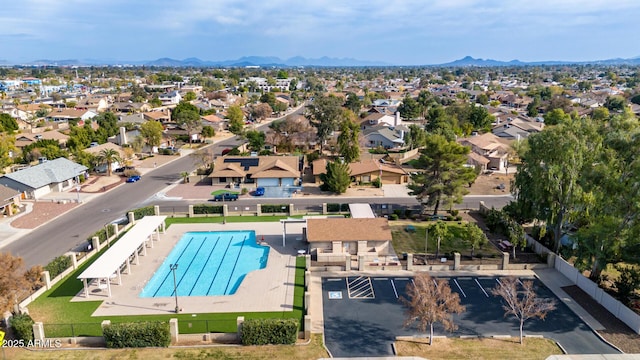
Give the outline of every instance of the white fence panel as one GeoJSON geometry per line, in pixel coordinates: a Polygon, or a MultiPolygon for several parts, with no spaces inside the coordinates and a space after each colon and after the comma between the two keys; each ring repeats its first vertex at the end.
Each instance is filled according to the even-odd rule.
{"type": "Polygon", "coordinates": [[[595,300],[597,291],[600,288],[595,283],[587,278],[580,274],[578,274],[576,284],[585,292],[593,298],[594,298],[595,300]]]}

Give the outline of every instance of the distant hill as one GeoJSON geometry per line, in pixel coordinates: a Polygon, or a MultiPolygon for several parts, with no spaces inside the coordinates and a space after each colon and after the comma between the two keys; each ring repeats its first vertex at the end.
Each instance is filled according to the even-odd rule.
{"type": "Polygon", "coordinates": [[[523,62],[518,60],[504,61],[489,59],[474,58],[470,56],[463,57],[464,58],[447,63],[437,65],[437,66],[450,67],[470,67],[474,66],[479,67],[519,66],[530,66],[551,65],[590,64],[613,65],[640,65],[640,57],[628,59],[617,58],[613,59],[589,61],[578,62],[574,61],[547,61],[523,62]]]}
{"type": "Polygon", "coordinates": [[[371,61],[365,61],[349,58],[334,58],[324,57],[315,59],[311,58],[308,59],[300,56],[284,60],[280,58],[276,57],[247,56],[234,60],[212,61],[205,61],[195,58],[191,58],[183,60],[179,60],[164,58],[143,63],[148,66],[230,66],[234,67],[257,66],[287,66],[291,67],[304,66],[342,67],[347,66],[391,66],[387,63],[371,61]]]}

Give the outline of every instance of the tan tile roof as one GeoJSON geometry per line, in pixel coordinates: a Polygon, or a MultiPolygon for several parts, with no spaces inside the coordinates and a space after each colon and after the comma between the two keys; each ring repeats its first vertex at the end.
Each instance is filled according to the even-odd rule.
{"type": "Polygon", "coordinates": [[[295,157],[285,157],[281,158],[277,158],[258,166],[252,175],[252,178],[288,178],[293,177],[295,178],[300,177],[300,172],[296,170],[298,166],[298,159],[295,157]]]}
{"type": "Polygon", "coordinates": [[[370,160],[366,161],[363,161],[351,163],[350,162],[349,167],[351,172],[350,175],[354,176],[368,173],[381,171],[379,167],[375,160],[370,160]]]}
{"type": "Polygon", "coordinates": [[[213,177],[246,177],[246,172],[242,169],[238,163],[222,163],[219,168],[216,166],[210,176],[213,177]]]}
{"type": "Polygon", "coordinates": [[[506,146],[500,139],[500,138],[492,133],[486,133],[484,134],[470,137],[458,140],[462,144],[467,143],[477,147],[484,150],[495,150],[499,148],[506,148],[506,146]]]}
{"type": "Polygon", "coordinates": [[[103,144],[102,144],[82,150],[90,154],[97,155],[103,150],[106,149],[112,149],[116,150],[119,154],[120,158],[125,156],[125,154],[122,147],[118,145],[113,143],[108,142],[103,144]]]}
{"type": "Polygon", "coordinates": [[[326,159],[317,159],[312,162],[313,172],[314,176],[326,173],[326,169],[327,161],[326,159]]]}
{"type": "Polygon", "coordinates": [[[51,110],[51,106],[46,104],[22,104],[17,106],[17,109],[27,112],[36,112],[41,109],[51,110]]]}
{"type": "Polygon", "coordinates": [[[202,115],[201,119],[207,121],[215,123],[224,121],[224,119],[214,114],[209,115],[203,116],[202,115]]]}
{"type": "Polygon", "coordinates": [[[391,241],[392,238],[390,228],[387,219],[383,218],[362,218],[358,219],[350,218],[330,218],[326,219],[307,219],[307,238],[309,242],[348,241],[368,240],[369,241],[391,241]]]}
{"type": "Polygon", "coordinates": [[[60,117],[79,118],[83,116],[89,110],[81,110],[66,108],[62,108],[64,109],[56,109],[50,112],[47,116],[48,117],[60,117]]]}

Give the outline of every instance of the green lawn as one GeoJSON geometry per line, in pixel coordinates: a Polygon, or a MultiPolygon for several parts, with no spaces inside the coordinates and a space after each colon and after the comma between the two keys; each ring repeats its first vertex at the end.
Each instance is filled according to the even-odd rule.
{"type": "Polygon", "coordinates": [[[212,192],[211,195],[215,196],[216,195],[221,195],[226,193],[233,194],[239,194],[239,192],[227,190],[221,189],[222,190],[217,190],[212,192]]]}
{"type": "MultiPolygon", "coordinates": [[[[77,276],[99,257],[95,256],[83,264],[79,268],[42,295],[28,306],[29,311],[34,320],[44,322],[46,337],[95,336],[102,336],[100,324],[103,320],[109,320],[113,323],[126,322],[153,321],[167,321],[171,318],[178,318],[180,333],[232,332],[236,332],[236,316],[243,316],[247,319],[258,318],[295,318],[299,320],[302,328],[304,313],[304,283],[305,257],[296,257],[296,267],[294,291],[294,311],[265,312],[257,313],[216,313],[198,314],[194,317],[190,314],[147,315],[127,316],[91,317],[102,301],[80,302],[70,302],[73,296],[83,289],[82,282],[78,280],[77,276]]],[[[100,255],[107,250],[103,249],[100,255]]]]}
{"type": "MultiPolygon", "coordinates": [[[[394,249],[398,254],[407,253],[425,253],[425,244],[426,230],[427,226],[431,226],[434,222],[422,222],[418,223],[405,221],[390,221],[392,236],[392,242],[394,249]],[[415,232],[407,232],[406,228],[408,224],[415,228],[415,232]]],[[[441,239],[440,254],[454,252],[458,252],[464,255],[469,255],[471,248],[464,244],[463,238],[465,237],[464,224],[459,224],[455,222],[445,222],[449,228],[450,234],[449,239],[441,239]]],[[[484,247],[475,250],[475,255],[480,253],[485,256],[495,254],[497,257],[501,253],[488,243],[484,247]]],[[[437,239],[433,236],[428,237],[427,252],[431,254],[435,253],[437,246],[437,239]]]]}

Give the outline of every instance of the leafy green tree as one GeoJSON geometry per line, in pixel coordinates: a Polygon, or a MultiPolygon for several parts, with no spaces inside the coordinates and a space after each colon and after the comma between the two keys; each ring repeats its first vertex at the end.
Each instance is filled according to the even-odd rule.
{"type": "Polygon", "coordinates": [[[186,111],[190,112],[194,112],[199,115],[199,109],[194,105],[187,101],[182,100],[175,108],[174,108],[171,114],[171,120],[176,121],[181,112],[186,111]]]}
{"type": "Polygon", "coordinates": [[[416,124],[409,124],[409,132],[406,136],[407,141],[407,145],[413,150],[414,148],[418,148],[424,145],[427,135],[426,131],[423,128],[416,124]]]}
{"type": "Polygon", "coordinates": [[[483,93],[478,94],[478,95],[476,98],[476,102],[479,104],[483,105],[487,105],[489,102],[489,98],[487,94],[483,92],[483,93]]]}
{"type": "Polygon", "coordinates": [[[557,108],[559,109],[554,109],[550,111],[544,115],[544,121],[546,125],[557,125],[568,121],[571,119],[570,115],[566,114],[563,109],[557,108]]]}
{"type": "Polygon", "coordinates": [[[425,148],[420,151],[420,157],[416,160],[415,168],[426,170],[411,176],[414,182],[408,186],[423,206],[423,213],[429,207],[434,206],[433,215],[437,214],[443,199],[450,205],[454,203],[461,203],[463,195],[468,191],[463,187],[474,181],[476,176],[474,169],[465,167],[469,148],[461,145],[454,141],[447,140],[443,135],[428,135],[425,142],[425,148]]]}
{"type": "Polygon", "coordinates": [[[193,91],[190,91],[185,94],[184,99],[186,101],[191,101],[196,100],[197,96],[196,95],[193,91]]]}
{"type": "Polygon", "coordinates": [[[196,134],[200,131],[202,127],[202,123],[198,112],[196,112],[189,110],[185,110],[178,113],[175,120],[178,126],[186,131],[189,137],[189,142],[191,147],[192,141],[192,134],[196,134]]]}
{"type": "Polygon", "coordinates": [[[608,96],[605,101],[604,105],[609,111],[614,112],[622,112],[625,108],[625,99],[621,96],[608,96]]]}
{"type": "Polygon", "coordinates": [[[248,148],[253,151],[260,151],[264,147],[265,143],[266,136],[264,132],[256,130],[249,130],[244,134],[249,143],[248,148]]]}
{"type": "Polygon", "coordinates": [[[123,164],[123,161],[119,154],[117,150],[109,148],[100,151],[96,159],[98,164],[101,165],[106,164],[107,168],[107,175],[110,176],[112,175],[112,164],[117,163],[123,164]]]}
{"type": "Polygon", "coordinates": [[[268,92],[261,95],[260,100],[261,103],[265,103],[269,105],[272,109],[275,109],[277,105],[276,95],[272,92],[268,92]]]}
{"type": "Polygon", "coordinates": [[[215,131],[213,127],[208,125],[204,125],[201,131],[201,136],[205,137],[206,138],[211,138],[215,136],[215,131]]]}
{"type": "Polygon", "coordinates": [[[276,77],[279,79],[287,79],[289,76],[288,72],[286,70],[282,69],[278,71],[276,77]]]}
{"type": "Polygon", "coordinates": [[[539,113],[538,108],[540,107],[541,103],[540,98],[539,96],[535,96],[531,102],[527,105],[527,115],[531,117],[537,117],[539,113]]]}
{"type": "Polygon", "coordinates": [[[0,133],[0,169],[3,169],[13,163],[12,155],[15,156],[18,150],[15,145],[15,137],[11,135],[4,133],[0,133]]]}
{"type": "Polygon", "coordinates": [[[41,157],[45,157],[50,160],[62,157],[67,157],[68,155],[66,151],[61,149],[60,145],[58,140],[50,139],[41,139],[36,142],[23,147],[22,151],[23,155],[23,161],[27,163],[38,160],[41,157]]]}
{"type": "Polygon", "coordinates": [[[363,103],[362,102],[355,93],[351,92],[348,92],[346,96],[346,100],[344,106],[345,107],[355,113],[358,113],[362,107],[363,103]]]}
{"type": "Polygon", "coordinates": [[[161,123],[154,120],[150,120],[143,123],[140,128],[140,135],[146,144],[151,147],[155,147],[159,146],[162,140],[162,134],[164,129],[161,123]]]}
{"type": "Polygon", "coordinates": [[[227,115],[227,119],[229,119],[229,131],[234,134],[238,135],[242,134],[244,125],[243,118],[244,120],[244,114],[239,106],[234,105],[228,108],[227,115]]]}
{"type": "Polygon", "coordinates": [[[590,119],[580,119],[574,120],[570,118],[556,126],[547,128],[543,131],[528,138],[528,145],[529,149],[521,158],[521,165],[515,177],[515,181],[512,190],[517,200],[529,207],[533,211],[534,217],[547,223],[553,230],[553,236],[555,243],[555,252],[559,250],[563,227],[581,210],[584,193],[582,183],[585,167],[592,166],[596,155],[600,150],[601,144],[597,130],[590,119]]]}
{"type": "Polygon", "coordinates": [[[354,122],[356,116],[349,110],[343,110],[349,114],[345,114],[345,118],[341,123],[340,128],[341,132],[338,138],[338,145],[340,154],[348,164],[349,163],[359,160],[360,156],[359,138],[360,130],[359,125],[354,122]]]}
{"type": "Polygon", "coordinates": [[[323,182],[323,188],[329,191],[331,191],[337,194],[341,194],[345,192],[351,182],[349,165],[345,162],[337,161],[328,162],[326,166],[326,173],[321,175],[321,179],[323,182]]]}
{"type": "Polygon", "coordinates": [[[605,107],[599,107],[595,109],[594,108],[592,115],[592,119],[595,121],[603,121],[608,119],[610,115],[609,110],[605,107]]]}
{"type": "Polygon", "coordinates": [[[149,103],[153,106],[151,107],[156,108],[162,106],[162,101],[157,97],[159,96],[154,96],[152,100],[149,103]]]}
{"type": "Polygon", "coordinates": [[[469,122],[473,125],[475,129],[490,129],[492,122],[496,120],[484,107],[472,105],[471,110],[469,116],[469,122]]]}
{"type": "Polygon", "coordinates": [[[73,161],[80,164],[85,166],[90,169],[94,167],[97,163],[96,158],[96,156],[88,152],[87,152],[80,149],[73,152],[73,161]]]}
{"type": "Polygon", "coordinates": [[[449,228],[445,222],[438,220],[429,228],[429,235],[436,239],[436,252],[435,257],[439,259],[441,244],[443,240],[446,242],[449,240],[452,234],[449,228]]]}
{"type": "Polygon", "coordinates": [[[342,103],[341,99],[335,96],[334,95],[316,97],[314,101],[307,106],[308,117],[312,125],[317,128],[317,136],[320,141],[321,149],[322,150],[325,141],[336,128],[342,119],[343,112],[341,107],[342,103]]]}
{"type": "Polygon", "coordinates": [[[474,223],[469,222],[465,226],[465,233],[466,239],[465,237],[466,242],[471,248],[471,256],[474,256],[475,249],[483,246],[488,243],[487,235],[474,223]]]}
{"type": "Polygon", "coordinates": [[[412,98],[411,96],[407,95],[403,100],[401,105],[397,108],[403,118],[412,120],[418,118],[422,115],[423,111],[422,106],[419,102],[412,98]]]}
{"type": "Polygon", "coordinates": [[[19,129],[19,127],[16,120],[8,114],[4,113],[0,113],[0,132],[5,132],[10,134],[19,129]]]}

